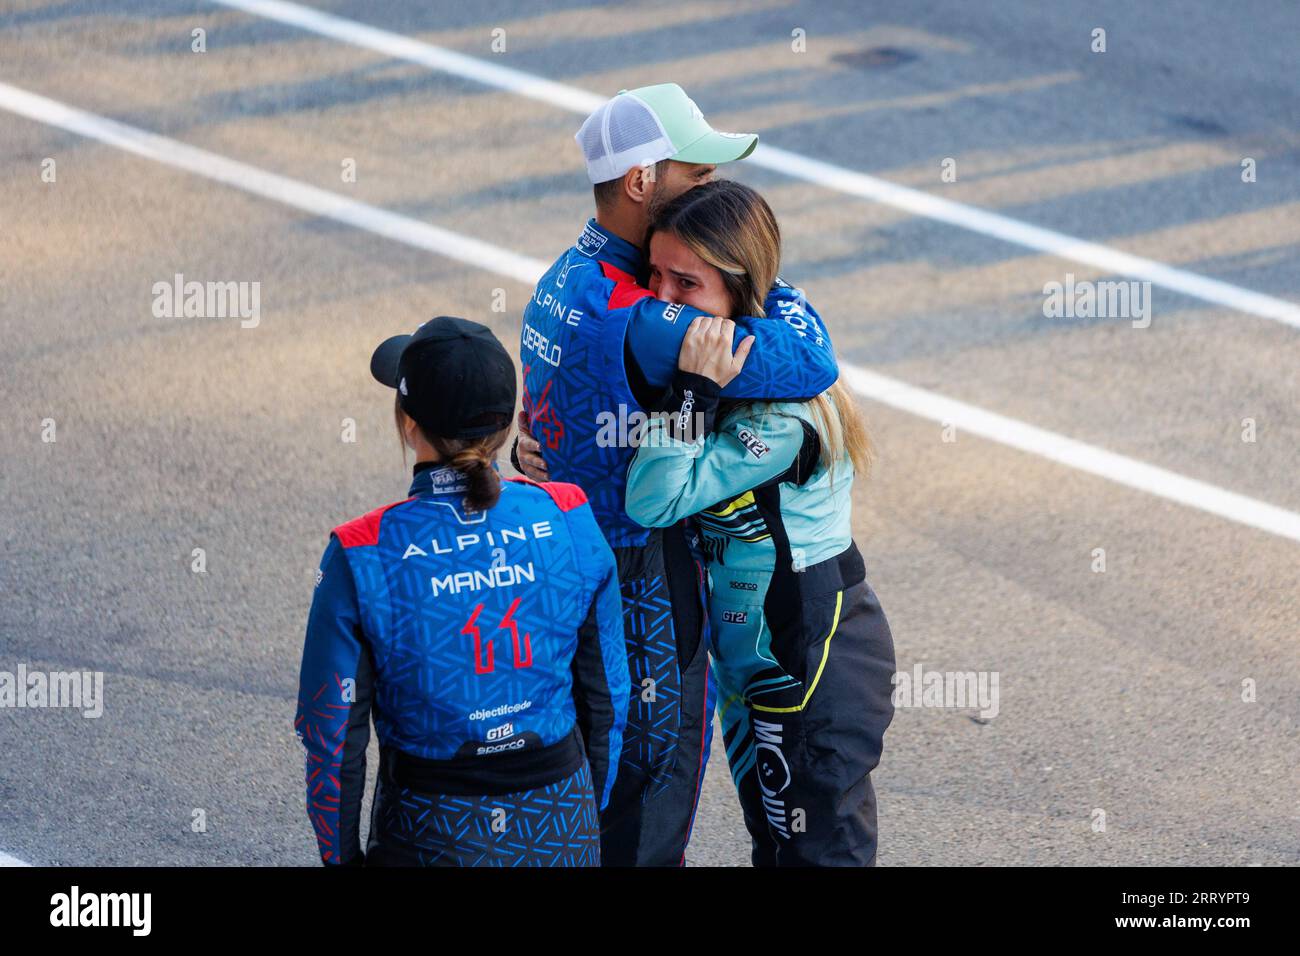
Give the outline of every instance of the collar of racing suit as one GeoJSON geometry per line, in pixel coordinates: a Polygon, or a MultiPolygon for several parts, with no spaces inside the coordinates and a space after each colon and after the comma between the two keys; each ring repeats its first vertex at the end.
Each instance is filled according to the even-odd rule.
{"type": "MultiPolygon", "coordinates": [[[[420,462],[415,465],[413,479],[408,493],[410,497],[437,495],[464,494],[468,489],[468,482],[464,475],[453,467],[436,462],[420,462]]],[[[492,467],[499,472],[499,465],[494,462],[492,467]]]]}
{"type": "Polygon", "coordinates": [[[583,255],[601,262],[605,262],[634,277],[638,277],[644,269],[644,255],[642,250],[598,225],[594,218],[589,220],[575,245],[576,250],[583,255]]]}

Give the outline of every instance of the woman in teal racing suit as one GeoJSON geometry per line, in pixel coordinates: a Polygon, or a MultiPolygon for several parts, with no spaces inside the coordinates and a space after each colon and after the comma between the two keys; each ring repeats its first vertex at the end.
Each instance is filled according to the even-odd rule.
{"type": "Polygon", "coordinates": [[[694,306],[716,316],[696,318],[682,345],[676,376],[663,401],[664,415],[648,422],[627,478],[627,514],[646,526],[661,527],[694,515],[708,559],[710,629],[722,727],[731,770],[752,840],[754,865],[874,865],[877,839],[876,808],[870,773],[880,761],[884,731],[892,718],[891,690],[895,664],[891,633],[850,533],[853,478],[869,467],[870,445],[860,411],[841,383],[807,403],[720,402],[720,391],[745,362],[746,343],[733,355],[734,324],[725,316],[759,316],[779,266],[780,237],[775,217],[760,195],[737,182],[719,181],[693,189],[662,209],[650,236],[651,288],[659,298],[694,306]]]}

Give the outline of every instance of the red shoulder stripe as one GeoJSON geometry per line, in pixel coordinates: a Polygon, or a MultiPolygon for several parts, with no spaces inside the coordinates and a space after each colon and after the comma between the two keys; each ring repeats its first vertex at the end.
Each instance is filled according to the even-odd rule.
{"type": "Polygon", "coordinates": [[[652,295],[650,291],[638,286],[633,276],[605,262],[600,262],[604,277],[615,280],[615,285],[608,301],[607,308],[611,310],[627,307],[639,300],[652,295]]]}
{"type": "Polygon", "coordinates": [[[378,544],[380,524],[385,511],[413,499],[409,498],[401,501],[390,503],[340,525],[333,530],[333,534],[337,537],[344,548],[373,545],[378,544]]]}
{"type": "Polygon", "coordinates": [[[540,483],[523,476],[505,478],[505,480],[533,486],[541,489],[546,492],[563,512],[571,511],[588,501],[587,497],[580,487],[572,483],[552,482],[540,483]]]}
{"type": "Polygon", "coordinates": [[[541,485],[544,489],[556,503],[563,512],[571,511],[589,501],[584,492],[579,486],[568,483],[551,482],[541,485]]]}

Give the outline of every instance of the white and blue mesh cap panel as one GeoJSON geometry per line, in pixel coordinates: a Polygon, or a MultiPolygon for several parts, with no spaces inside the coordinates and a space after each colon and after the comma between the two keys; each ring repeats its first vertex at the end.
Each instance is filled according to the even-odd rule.
{"type": "Polygon", "coordinates": [[[615,179],[638,165],[655,163],[671,157],[677,151],[666,131],[653,111],[640,99],[625,93],[613,98],[596,110],[584,123],[575,137],[583,152],[589,179],[593,184],[615,179]]]}

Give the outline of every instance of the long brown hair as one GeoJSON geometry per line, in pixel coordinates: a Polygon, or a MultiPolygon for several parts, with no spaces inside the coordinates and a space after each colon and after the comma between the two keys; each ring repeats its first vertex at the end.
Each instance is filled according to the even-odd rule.
{"type": "MultiPolygon", "coordinates": [[[[772,210],[759,193],[735,180],[714,180],[679,195],[660,210],[649,233],[670,232],[704,261],[719,271],[731,303],[732,316],[764,317],[765,300],[778,275],[780,260],[780,229],[772,210]]],[[[870,471],[874,451],[863,415],[848,388],[839,380],[832,387],[809,401],[821,443],[821,461],[830,470],[845,455],[852,461],[855,471],[864,476],[870,471]]]]}
{"type": "MultiPolygon", "coordinates": [[[[468,508],[477,511],[489,510],[498,502],[501,491],[501,479],[493,465],[510,432],[511,425],[508,421],[501,430],[480,438],[468,439],[450,439],[430,435],[415,421],[415,426],[438,455],[440,463],[456,470],[464,475],[468,483],[465,501],[468,508]]],[[[405,459],[406,447],[406,421],[411,418],[401,406],[400,394],[395,401],[395,420],[405,459]]]]}

